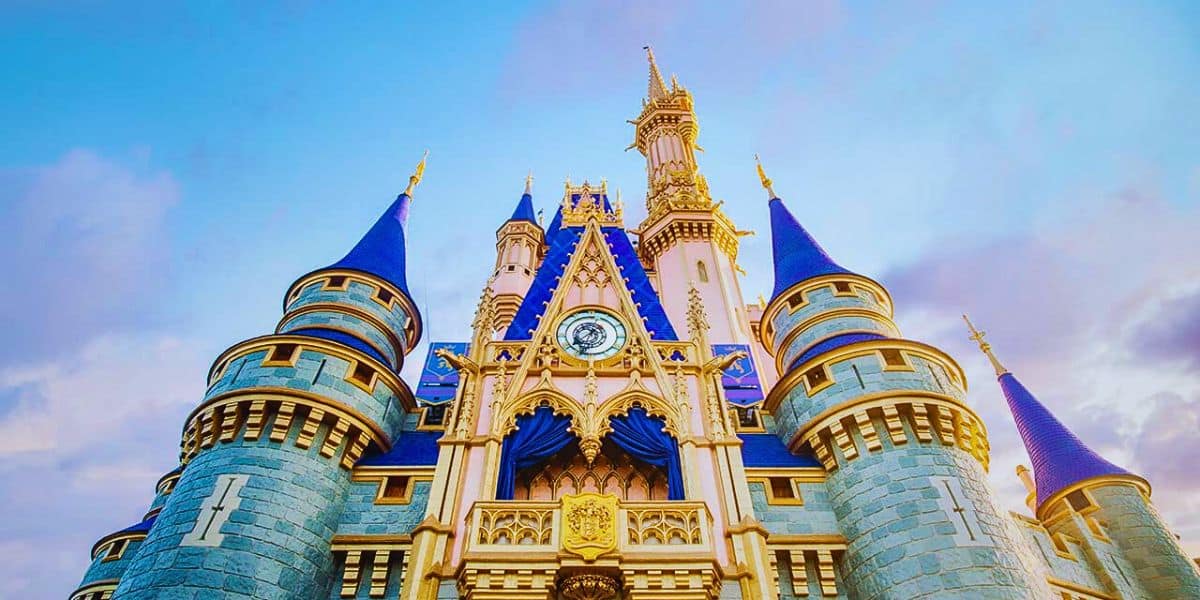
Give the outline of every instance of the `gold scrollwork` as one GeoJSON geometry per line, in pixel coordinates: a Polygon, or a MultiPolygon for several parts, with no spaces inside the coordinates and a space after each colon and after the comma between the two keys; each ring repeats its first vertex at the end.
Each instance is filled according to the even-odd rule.
{"type": "Polygon", "coordinates": [[[496,509],[484,509],[478,512],[480,521],[477,531],[477,543],[492,545],[548,545],[552,543],[553,535],[554,508],[539,509],[519,508],[498,508],[496,509]]]}
{"type": "Polygon", "coordinates": [[[648,545],[680,545],[701,544],[701,518],[698,509],[670,509],[654,508],[641,510],[630,508],[627,512],[627,538],[629,544],[648,545]]]}

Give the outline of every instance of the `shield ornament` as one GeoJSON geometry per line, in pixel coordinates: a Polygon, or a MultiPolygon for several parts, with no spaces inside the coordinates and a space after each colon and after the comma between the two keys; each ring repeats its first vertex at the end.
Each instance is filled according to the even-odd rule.
{"type": "Polygon", "coordinates": [[[589,562],[604,554],[617,549],[617,530],[618,498],[614,495],[591,493],[562,496],[563,524],[561,542],[563,550],[579,555],[589,562]]]}

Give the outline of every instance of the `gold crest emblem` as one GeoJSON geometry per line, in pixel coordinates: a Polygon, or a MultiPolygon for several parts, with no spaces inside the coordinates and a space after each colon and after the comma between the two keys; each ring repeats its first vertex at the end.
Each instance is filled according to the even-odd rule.
{"type": "Polygon", "coordinates": [[[563,530],[561,542],[563,550],[579,555],[589,562],[617,548],[617,522],[618,500],[617,496],[592,493],[577,494],[562,497],[563,530]]]}

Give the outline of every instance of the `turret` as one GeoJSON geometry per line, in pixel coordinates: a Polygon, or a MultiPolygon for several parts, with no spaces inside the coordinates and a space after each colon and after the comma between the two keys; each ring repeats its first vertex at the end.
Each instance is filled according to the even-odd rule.
{"type": "Polygon", "coordinates": [[[959,584],[954,597],[1037,598],[1050,596],[1045,577],[1002,510],[995,505],[986,485],[989,451],[986,431],[975,412],[964,403],[966,380],[957,362],[935,347],[901,338],[892,318],[892,300],[881,285],[838,264],[810,236],[774,192],[760,164],[759,172],[769,197],[776,286],[760,326],[763,344],[774,357],[781,376],[764,403],[777,425],[777,433],[793,452],[815,454],[828,472],[827,489],[847,545],[840,572],[849,590],[847,596],[860,599],[929,597],[944,591],[946,571],[953,571],[959,584]]]}
{"type": "Polygon", "coordinates": [[[685,322],[688,304],[688,292],[694,284],[711,314],[710,341],[715,344],[749,344],[753,337],[739,285],[737,260],[740,237],[752,233],[738,230],[712,198],[707,181],[700,171],[696,156],[699,127],[691,94],[672,77],[670,87],[663,79],[652,51],[647,47],[649,78],[647,97],[637,118],[631,121],[635,128],[632,148],[637,148],[646,159],[647,187],[646,197],[647,217],[638,227],[639,240],[638,251],[644,263],[652,266],[652,278],[672,322],[685,322]]]}
{"type": "Polygon", "coordinates": [[[1073,433],[1010,372],[997,359],[985,337],[964,315],[972,340],[976,341],[994,369],[1009,408],[1033,466],[1036,514],[1052,535],[1065,533],[1077,539],[1093,542],[1093,555],[1102,555],[1110,540],[1116,544],[1122,557],[1133,567],[1137,585],[1116,576],[1111,583],[1124,597],[1171,598],[1200,598],[1200,573],[1150,501],[1151,486],[1144,478],[1110,462],[1091,449],[1073,433]]]}
{"type": "Polygon", "coordinates": [[[350,470],[369,447],[385,452],[395,442],[407,411],[415,409],[412,393],[397,373],[420,335],[420,317],[408,291],[405,270],[405,229],[413,191],[425,168],[423,159],[405,189],[343,260],[299,278],[285,295],[284,314],[275,333],[237,343],[218,357],[210,371],[207,395],[186,421],[181,446],[182,473],[173,492],[174,498],[163,506],[114,593],[116,600],[213,595],[228,597],[293,598],[301,589],[315,597],[328,597],[336,579],[331,546],[351,480],[350,470]]]}
{"type": "Polygon", "coordinates": [[[69,597],[73,600],[83,600],[108,597],[115,589],[136,555],[138,550],[157,520],[158,515],[180,478],[181,468],[176,468],[160,478],[155,487],[155,496],[148,510],[137,523],[107,535],[96,541],[91,550],[91,562],[78,587],[69,597]]]}
{"type": "Polygon", "coordinates": [[[497,231],[497,256],[492,285],[495,294],[496,328],[505,328],[511,322],[531,284],[542,257],[545,241],[545,233],[536,218],[532,203],[532,188],[533,178],[531,173],[526,179],[525,189],[512,215],[497,231]]]}

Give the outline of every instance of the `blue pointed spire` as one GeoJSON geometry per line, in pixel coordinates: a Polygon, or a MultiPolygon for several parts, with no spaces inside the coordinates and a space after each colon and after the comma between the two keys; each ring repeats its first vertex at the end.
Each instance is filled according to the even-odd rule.
{"type": "Polygon", "coordinates": [[[788,210],[782,200],[772,194],[769,204],[774,264],[775,284],[772,296],[772,300],[797,283],[818,276],[838,273],[847,274],[853,273],[842,267],[832,260],[828,255],[788,210]]]}
{"type": "Polygon", "coordinates": [[[996,371],[999,383],[1033,466],[1038,508],[1061,491],[1075,484],[1098,477],[1107,476],[1138,477],[1128,471],[1108,461],[1089,448],[1046,408],[1015,376],[1002,366],[991,351],[990,344],[984,340],[985,334],[977,330],[965,315],[963,315],[972,334],[971,339],[976,340],[996,371]]]}
{"type": "Polygon", "coordinates": [[[377,276],[392,284],[404,293],[409,295],[406,276],[406,225],[411,204],[411,199],[408,193],[401,193],[350,252],[344,258],[326,268],[356,270],[377,276]]]}
{"type": "Polygon", "coordinates": [[[537,224],[536,215],[532,202],[532,185],[533,177],[531,172],[527,177],[525,189],[509,221],[526,221],[537,224]]]}
{"type": "Polygon", "coordinates": [[[852,272],[835,263],[814,239],[794,217],[773,190],[772,180],[767,177],[757,154],[755,158],[757,171],[762,185],[768,194],[772,238],[775,284],[772,296],[773,300],[792,286],[805,280],[818,276],[838,273],[851,274],[852,272]]]}

